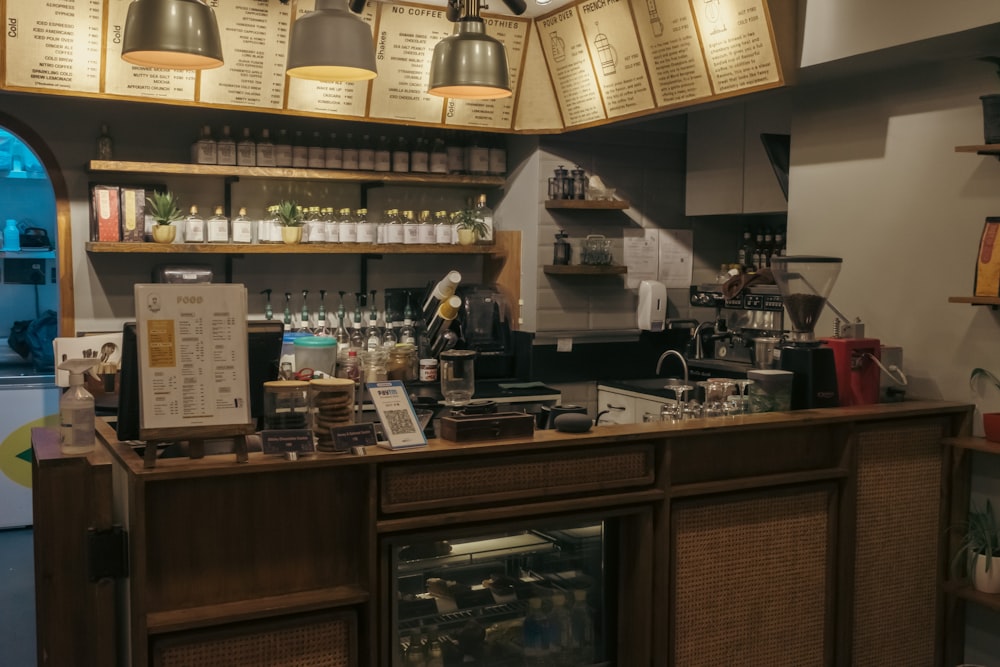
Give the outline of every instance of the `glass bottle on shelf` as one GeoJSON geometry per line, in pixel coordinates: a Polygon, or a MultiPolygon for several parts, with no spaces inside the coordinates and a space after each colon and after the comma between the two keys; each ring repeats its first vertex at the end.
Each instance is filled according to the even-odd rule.
{"type": "Polygon", "coordinates": [[[293,161],[292,146],[286,129],[280,129],[274,145],[275,167],[292,167],[293,161]]]}
{"type": "Polygon", "coordinates": [[[358,239],[357,234],[357,225],[350,208],[345,207],[340,209],[340,215],[338,216],[339,240],[342,243],[356,243],[358,239]]]}
{"type": "Polygon", "coordinates": [[[403,222],[397,209],[388,209],[385,214],[386,233],[385,234],[385,243],[392,244],[403,244],[405,239],[405,232],[403,228],[403,222]]]}
{"type": "Polygon", "coordinates": [[[253,223],[247,216],[247,212],[245,207],[241,207],[238,212],[238,216],[232,222],[232,243],[253,243],[253,223]]]}
{"type": "Polygon", "coordinates": [[[326,150],[320,131],[314,131],[307,148],[307,163],[309,168],[314,169],[321,169],[325,168],[326,160],[326,150]]]}
{"type": "Polygon", "coordinates": [[[343,169],[348,170],[359,170],[359,150],[355,139],[352,133],[348,133],[345,138],[342,149],[342,161],[343,169]]]}
{"type": "Polygon", "coordinates": [[[430,147],[428,141],[425,137],[421,136],[415,139],[413,147],[410,153],[410,160],[409,171],[416,173],[428,173],[430,170],[430,147]]]}
{"type": "Polygon", "coordinates": [[[308,228],[309,238],[309,242],[314,243],[326,242],[326,221],[324,220],[319,206],[310,206],[310,220],[308,228]]]}
{"type": "Polygon", "coordinates": [[[222,206],[216,206],[214,210],[213,216],[209,218],[206,224],[206,230],[207,242],[212,243],[228,243],[230,239],[229,236],[229,221],[224,214],[222,206]]]}
{"type": "Polygon", "coordinates": [[[308,146],[305,138],[301,130],[297,130],[294,136],[294,140],[292,146],[292,168],[308,168],[308,146]]]}
{"type": "Polygon", "coordinates": [[[324,166],[328,169],[343,169],[343,149],[335,132],[331,132],[328,138],[324,153],[324,166]]]}
{"type": "Polygon", "coordinates": [[[764,248],[763,253],[762,266],[757,267],[761,269],[771,267],[771,259],[773,252],[773,238],[770,230],[769,229],[765,231],[764,240],[764,248]]]}
{"type": "Polygon", "coordinates": [[[403,136],[397,138],[396,143],[392,151],[392,156],[391,170],[396,173],[406,173],[410,171],[410,154],[408,142],[403,136]]]}
{"type": "Polygon", "coordinates": [[[572,631],[570,613],[566,606],[565,593],[554,593],[551,599],[551,608],[548,614],[549,651],[549,662],[556,667],[576,667],[571,654],[572,648],[572,631]]]}
{"type": "Polygon", "coordinates": [[[431,144],[431,151],[429,155],[429,169],[430,173],[441,174],[448,174],[448,154],[446,144],[443,138],[439,137],[435,137],[431,144]]]}
{"type": "Polygon", "coordinates": [[[478,175],[484,175],[488,173],[489,169],[489,149],[478,134],[473,134],[470,139],[465,148],[465,163],[467,173],[478,175]]]}
{"type": "Polygon", "coordinates": [[[352,327],[350,333],[350,349],[360,351],[365,348],[365,339],[364,332],[362,325],[360,302],[360,295],[356,295],[357,303],[353,315],[352,327]]]}
{"type": "Polygon", "coordinates": [[[488,167],[488,173],[491,175],[505,175],[507,170],[507,160],[506,149],[503,137],[495,137],[489,148],[488,167]]]}
{"type": "Polygon", "coordinates": [[[231,134],[230,125],[224,125],[222,129],[222,135],[217,142],[217,164],[230,166],[237,164],[236,143],[231,134]]]}
{"type": "Polygon", "coordinates": [[[375,170],[375,149],[373,141],[369,135],[365,134],[361,139],[358,150],[358,164],[357,169],[365,171],[371,171],[375,170]]]}
{"type": "Polygon", "coordinates": [[[418,229],[418,243],[423,244],[434,244],[436,241],[436,233],[433,219],[429,210],[422,210],[419,214],[417,223],[418,229]]]}
{"type": "Polygon", "coordinates": [[[523,650],[526,666],[535,667],[544,667],[548,665],[549,649],[549,625],[548,618],[542,610],[542,598],[534,597],[529,599],[529,609],[522,626],[523,634],[523,650]]]}
{"type": "Polygon", "coordinates": [[[741,243],[737,250],[737,263],[743,268],[748,267],[753,257],[753,247],[752,234],[749,229],[744,229],[741,243]]]}
{"type": "Polygon", "coordinates": [[[202,243],[205,239],[205,221],[199,216],[197,205],[192,205],[189,210],[189,214],[185,220],[185,231],[184,240],[188,243],[202,243]]]}
{"type": "Polygon", "coordinates": [[[97,160],[113,160],[113,140],[110,133],[108,124],[101,124],[100,129],[100,134],[97,141],[97,160]]]}
{"type": "Polygon", "coordinates": [[[367,208],[359,208],[354,211],[353,217],[356,228],[356,241],[359,243],[375,243],[377,226],[368,219],[368,212],[367,208]]]}
{"type": "Polygon", "coordinates": [[[253,138],[249,128],[244,127],[239,141],[236,148],[237,165],[241,166],[256,166],[256,143],[253,138]]]}
{"type": "Polygon", "coordinates": [[[486,205],[486,194],[481,194],[477,197],[475,209],[485,225],[485,232],[481,237],[477,239],[477,243],[493,243],[494,239],[495,222],[493,210],[486,205]]]}
{"type": "Polygon", "coordinates": [[[780,231],[775,233],[774,242],[774,249],[772,253],[772,257],[778,257],[786,255],[786,248],[784,234],[780,231]]]}
{"type": "Polygon", "coordinates": [[[755,271],[763,266],[764,234],[762,230],[757,230],[755,237],[755,241],[751,264],[751,269],[752,267],[755,271]]]}
{"type": "Polygon", "coordinates": [[[256,166],[265,167],[277,167],[275,159],[275,147],[270,137],[269,129],[265,128],[260,131],[260,137],[256,144],[256,166]]]}
{"type": "Polygon", "coordinates": [[[402,210],[403,236],[403,243],[410,245],[418,244],[420,240],[420,228],[412,210],[402,210]]]}
{"type": "Polygon", "coordinates": [[[192,145],[192,161],[196,164],[217,164],[217,144],[212,135],[210,126],[204,125],[197,141],[192,145]]]}
{"type": "Polygon", "coordinates": [[[386,136],[382,135],[378,138],[374,156],[374,171],[385,172],[391,171],[392,165],[392,153],[389,140],[386,136]]]}
{"type": "Polygon", "coordinates": [[[339,219],[333,207],[328,207],[323,210],[323,217],[325,229],[325,240],[329,243],[337,243],[340,241],[339,234],[339,219]]]}
{"type": "Polygon", "coordinates": [[[464,143],[459,135],[455,132],[450,132],[447,136],[446,140],[447,166],[449,174],[460,174],[465,173],[465,148],[464,143]]]}
{"type": "Polygon", "coordinates": [[[453,231],[448,214],[445,210],[440,210],[434,213],[434,218],[435,244],[451,244],[453,241],[453,231]]]}
{"type": "Polygon", "coordinates": [[[594,662],[595,656],[595,631],[593,615],[587,603],[587,590],[573,590],[574,602],[570,612],[570,617],[572,644],[575,665],[588,665],[594,662]]]}

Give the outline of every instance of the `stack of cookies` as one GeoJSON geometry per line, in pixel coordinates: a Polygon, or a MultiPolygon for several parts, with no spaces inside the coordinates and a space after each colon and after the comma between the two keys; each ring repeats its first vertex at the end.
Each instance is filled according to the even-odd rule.
{"type": "Polygon", "coordinates": [[[313,429],[319,451],[334,452],[333,438],[330,432],[331,427],[353,424],[354,420],[354,381],[346,378],[324,378],[310,380],[310,389],[313,429]]]}

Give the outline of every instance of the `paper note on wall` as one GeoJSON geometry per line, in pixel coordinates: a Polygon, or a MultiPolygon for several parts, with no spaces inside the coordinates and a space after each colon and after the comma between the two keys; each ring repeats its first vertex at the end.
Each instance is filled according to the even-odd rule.
{"type": "Polygon", "coordinates": [[[693,230],[669,230],[660,230],[659,243],[659,280],[668,288],[687,288],[691,285],[693,268],[693,230]]]}
{"type": "Polygon", "coordinates": [[[658,280],[658,265],[659,229],[629,229],[623,230],[623,247],[624,263],[628,268],[626,287],[630,289],[638,288],[639,284],[642,280],[658,280]]]}

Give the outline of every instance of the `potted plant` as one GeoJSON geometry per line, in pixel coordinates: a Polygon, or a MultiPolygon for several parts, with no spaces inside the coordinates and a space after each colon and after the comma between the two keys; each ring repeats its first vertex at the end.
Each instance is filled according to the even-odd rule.
{"type": "Polygon", "coordinates": [[[459,245],[469,245],[474,243],[478,240],[486,237],[489,230],[480,212],[476,209],[462,209],[453,214],[453,221],[457,228],[457,236],[459,245]]]}
{"type": "Polygon", "coordinates": [[[1000,593],[1000,533],[990,500],[987,499],[984,510],[978,510],[974,505],[970,510],[968,520],[958,527],[962,532],[962,538],[952,563],[954,572],[961,574],[964,565],[964,573],[970,580],[974,588],[981,592],[992,594],[1000,593]]]}
{"type": "Polygon", "coordinates": [[[282,239],[286,244],[295,244],[300,242],[302,237],[302,232],[303,216],[302,209],[295,201],[289,200],[284,200],[278,203],[276,213],[281,227],[282,239]]]}
{"type": "Polygon", "coordinates": [[[153,219],[155,224],[152,230],[153,240],[159,243],[172,243],[176,235],[176,228],[173,223],[181,218],[182,214],[178,206],[178,200],[172,192],[164,192],[154,191],[151,197],[147,202],[147,211],[153,219]]]}
{"type": "MultiPolygon", "coordinates": [[[[1000,412],[983,412],[983,424],[984,434],[987,440],[994,442],[1000,442],[1000,412]]],[[[1000,391],[1000,379],[990,371],[986,369],[977,367],[971,371],[969,382],[971,388],[975,391],[975,382],[977,378],[984,378],[1000,391]]]]}

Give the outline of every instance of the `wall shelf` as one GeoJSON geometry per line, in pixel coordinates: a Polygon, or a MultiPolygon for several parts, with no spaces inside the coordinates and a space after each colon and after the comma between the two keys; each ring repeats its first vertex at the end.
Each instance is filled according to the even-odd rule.
{"type": "Polygon", "coordinates": [[[203,254],[237,255],[248,254],[443,254],[466,255],[491,255],[499,252],[495,245],[454,245],[420,244],[404,245],[390,244],[344,243],[254,244],[186,243],[124,242],[88,242],[85,249],[90,253],[203,254]]]}
{"type": "Polygon", "coordinates": [[[543,265],[543,272],[547,275],[621,275],[627,273],[627,267],[616,265],[543,265]]]}
{"type": "Polygon", "coordinates": [[[606,210],[622,210],[630,208],[630,202],[623,200],[547,200],[544,207],[549,210],[556,209],[587,210],[593,210],[597,211],[606,210]]]}
{"type": "Polygon", "coordinates": [[[964,153],[975,153],[981,155],[988,155],[1000,157],[1000,144],[984,144],[980,145],[973,145],[955,146],[955,152],[964,153]]]}
{"type": "Polygon", "coordinates": [[[983,606],[996,611],[1000,611],[1000,595],[985,593],[976,590],[970,585],[953,582],[949,582],[943,585],[946,592],[962,599],[975,602],[983,606]]]}
{"type": "Polygon", "coordinates": [[[1000,297],[968,296],[953,296],[948,298],[948,303],[961,303],[975,305],[984,305],[991,306],[995,308],[1000,306],[1000,297]]]}
{"type": "Polygon", "coordinates": [[[946,445],[962,449],[974,450],[992,454],[996,454],[1000,455],[1000,443],[990,441],[982,437],[966,436],[956,437],[945,438],[943,441],[946,445]]]}
{"type": "Polygon", "coordinates": [[[88,165],[89,172],[112,173],[128,173],[193,176],[241,177],[273,179],[323,180],[365,184],[384,184],[430,186],[472,187],[502,187],[506,181],[504,176],[427,174],[292,168],[249,167],[176,163],[91,160],[88,165]]]}

